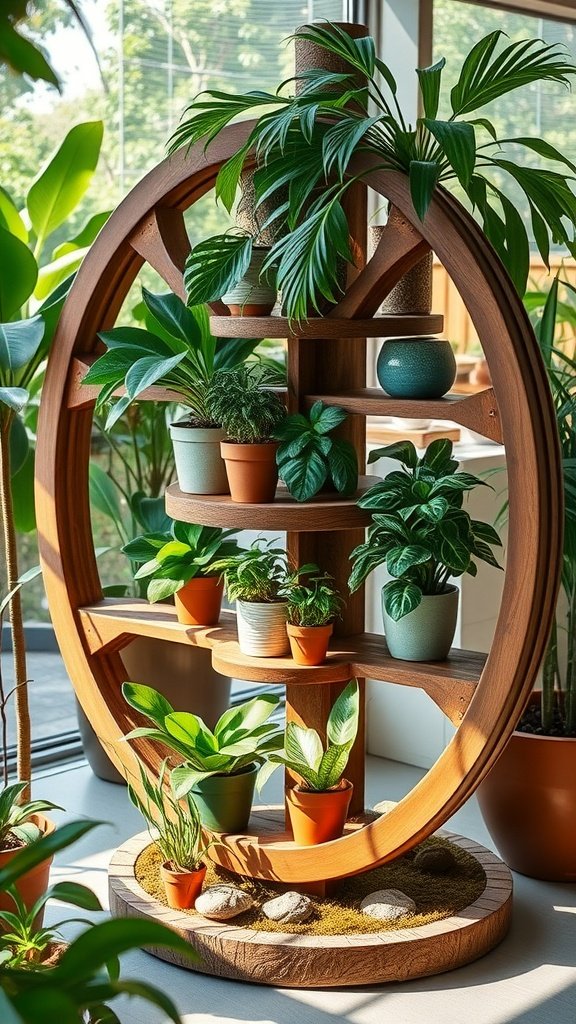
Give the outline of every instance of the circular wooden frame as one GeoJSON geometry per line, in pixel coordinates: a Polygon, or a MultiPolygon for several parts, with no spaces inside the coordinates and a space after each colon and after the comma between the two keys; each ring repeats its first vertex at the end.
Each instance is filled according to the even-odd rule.
{"type": "MultiPolygon", "coordinates": [[[[439,189],[423,224],[416,220],[404,175],[370,169],[370,160],[362,159],[354,170],[363,169],[367,183],[393,203],[414,235],[432,247],[454,281],[469,310],[490,365],[508,458],[510,521],[505,587],[493,645],[458,732],[423,780],[389,814],[317,851],[269,841],[244,850],[253,875],[296,883],[353,875],[401,854],[438,829],[472,793],[503,748],[532,689],[542,657],[555,606],[561,548],[562,497],[560,464],[554,414],[545,372],[529,321],[506,273],[476,223],[452,197],[439,189]]],[[[95,346],[97,332],[112,326],[133,279],[146,259],[159,271],[171,288],[182,295],[182,266],[189,247],[182,212],[211,188],[222,162],[238,151],[248,137],[253,124],[245,122],[224,130],[205,155],[202,145],[176,154],[147,175],[113,214],[83,262],[62,314],[49,362],[39,417],[36,486],[41,561],[53,622],[67,668],[80,701],[115,764],[127,775],[133,774],[134,755],[121,737],[140,721],[121,698],[122,664],[112,646],[94,654],[88,643],[81,610],[102,598],[91,533],[87,479],[93,396],[79,397],[78,376],[95,346]]],[[[161,757],[152,742],[141,740],[133,743],[138,756],[151,771],[157,771],[161,757]]],[[[379,281],[382,277],[374,258],[357,279],[379,281]]],[[[326,338],[335,337],[327,317],[326,338]]],[[[345,315],[347,296],[336,315],[345,315]]]]}
{"type": "Polygon", "coordinates": [[[355,935],[321,936],[254,931],[231,923],[211,921],[167,908],[143,890],[135,876],[135,861],[150,842],[149,834],[143,833],[129,840],[114,853],[109,870],[109,895],[111,912],[116,916],[152,917],[177,930],[201,956],[197,964],[172,951],[155,948],[149,950],[153,955],[185,968],[226,978],[282,987],[338,987],[385,983],[432,975],[462,966],[486,954],[504,938],[509,926],[512,907],[512,878],[510,872],[497,856],[475,842],[443,831],[443,836],[476,858],[486,872],[486,886],[479,898],[456,915],[419,927],[355,935]]]}

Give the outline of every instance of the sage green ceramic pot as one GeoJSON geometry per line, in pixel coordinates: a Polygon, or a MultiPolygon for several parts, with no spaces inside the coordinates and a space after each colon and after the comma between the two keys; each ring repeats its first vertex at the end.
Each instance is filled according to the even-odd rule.
{"type": "Polygon", "coordinates": [[[432,337],[415,337],[413,338],[390,338],[385,341],[379,353],[377,364],[377,376],[381,386],[391,397],[413,399],[440,399],[451,389],[456,377],[456,360],[451,346],[448,340],[432,337]]]}
{"type": "Polygon", "coordinates": [[[223,833],[240,833],[245,832],[250,816],[258,767],[255,763],[236,774],[220,774],[211,776],[192,786],[191,793],[198,809],[202,825],[213,831],[223,833]]]}
{"type": "Polygon", "coordinates": [[[423,596],[421,603],[417,608],[396,622],[387,614],[382,597],[382,609],[386,642],[391,655],[397,659],[411,661],[441,661],[446,659],[453,642],[458,612],[458,588],[451,585],[444,594],[427,596],[423,596]]]}

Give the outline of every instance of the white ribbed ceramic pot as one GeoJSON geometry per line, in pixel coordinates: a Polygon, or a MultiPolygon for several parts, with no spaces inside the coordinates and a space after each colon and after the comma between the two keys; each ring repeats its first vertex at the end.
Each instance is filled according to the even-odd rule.
{"type": "Polygon", "coordinates": [[[250,264],[242,279],[232,289],[222,296],[222,300],[233,316],[265,316],[270,314],[276,302],[277,295],[275,287],[267,282],[261,274],[263,264],[269,252],[268,248],[255,246],[252,251],[250,264]]]}
{"type": "Polygon", "coordinates": [[[196,494],[228,494],[229,488],[225,465],[221,456],[220,443],[226,433],[220,428],[203,428],[187,426],[177,422],[170,425],[170,433],[172,441],[179,487],[182,492],[196,494]]]}
{"type": "Polygon", "coordinates": [[[289,654],[289,642],[286,627],[287,604],[282,602],[268,603],[248,602],[237,600],[236,604],[238,637],[241,653],[255,657],[274,657],[289,654]]]}

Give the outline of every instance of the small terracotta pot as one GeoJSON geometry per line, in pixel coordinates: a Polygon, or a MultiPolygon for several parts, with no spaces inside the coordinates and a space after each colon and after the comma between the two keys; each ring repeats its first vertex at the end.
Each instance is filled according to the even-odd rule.
{"type": "Polygon", "coordinates": [[[325,660],[329,639],[333,631],[333,624],[318,626],[299,626],[287,623],[287,631],[293,660],[298,664],[308,666],[314,666],[322,664],[325,660]]]}
{"type": "Polygon", "coordinates": [[[198,626],[209,626],[214,625],[219,621],[223,592],[223,581],[216,576],[194,578],[178,591],[174,595],[175,604],[178,621],[183,624],[198,626]]]}
{"type": "Polygon", "coordinates": [[[201,892],[207,868],[203,863],[196,871],[173,870],[170,866],[170,862],[164,862],[160,868],[161,877],[169,906],[174,909],[193,909],[195,901],[201,892]]]}
{"type": "Polygon", "coordinates": [[[221,441],[221,452],[225,463],[232,500],[237,503],[256,504],[274,502],[278,476],[278,470],[276,462],[276,453],[280,442],[270,442],[258,444],[244,444],[221,441]]]}
{"type": "MultiPolygon", "coordinates": [[[[30,909],[36,901],[48,888],[50,868],[54,857],[50,857],[22,876],[15,884],[17,889],[27,908],[30,909]]],[[[30,820],[39,827],[43,835],[48,835],[55,831],[55,823],[40,814],[32,814],[30,820]]],[[[7,865],[22,848],[18,848],[0,851],[0,869],[7,865]]],[[[7,893],[0,891],[0,909],[11,911],[15,910],[13,901],[7,893]]],[[[41,927],[44,913],[42,910],[37,920],[37,926],[41,927]]]]}
{"type": "Polygon", "coordinates": [[[286,800],[295,843],[300,846],[310,846],[330,841],[341,837],[344,828],[353,791],[353,784],[343,778],[338,787],[329,791],[319,792],[307,790],[297,785],[286,790],[286,800]]]}

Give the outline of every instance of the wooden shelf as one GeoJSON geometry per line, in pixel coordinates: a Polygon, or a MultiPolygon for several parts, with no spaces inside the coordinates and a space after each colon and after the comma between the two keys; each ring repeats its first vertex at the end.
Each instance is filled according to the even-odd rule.
{"type": "Polygon", "coordinates": [[[211,316],[210,321],[211,332],[217,337],[226,338],[275,338],[326,339],[359,338],[434,335],[443,331],[444,319],[439,313],[425,316],[382,316],[358,319],[312,318],[300,324],[290,324],[287,318],[279,316],[253,317],[211,316]]]}
{"type": "Polygon", "coordinates": [[[89,652],[93,654],[100,652],[123,649],[134,637],[143,636],[206,648],[213,648],[218,642],[236,639],[236,615],[232,612],[222,612],[218,625],[211,627],[194,627],[179,623],[173,605],[149,604],[145,599],[105,599],[95,604],[78,609],[89,652]]]}
{"type": "Polygon", "coordinates": [[[370,514],[356,505],[357,497],[378,482],[379,478],[375,476],[360,477],[358,490],[355,496],[345,499],[336,494],[322,494],[305,503],[298,503],[282,484],[278,487],[275,501],[267,504],[242,504],[232,501],[230,495],[195,495],[182,492],[176,483],[167,487],[165,499],[167,514],[178,520],[205,525],[254,530],[283,530],[295,532],[312,532],[363,528],[369,525],[371,520],[370,514]]]}
{"type": "Polygon", "coordinates": [[[489,388],[469,394],[452,393],[438,400],[400,399],[391,397],[379,388],[365,388],[356,390],[329,394],[315,394],[306,396],[306,402],[309,407],[317,400],[322,400],[325,404],[341,406],[346,412],[368,416],[392,416],[404,418],[422,418],[444,420],[457,423],[502,444],[503,436],[498,407],[493,389],[489,388]]]}

